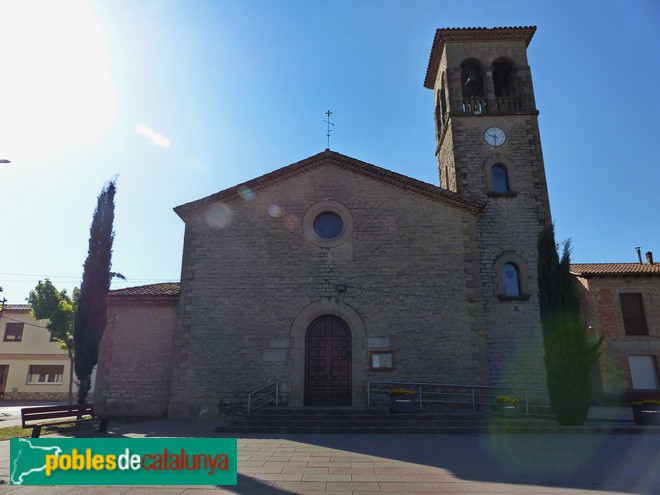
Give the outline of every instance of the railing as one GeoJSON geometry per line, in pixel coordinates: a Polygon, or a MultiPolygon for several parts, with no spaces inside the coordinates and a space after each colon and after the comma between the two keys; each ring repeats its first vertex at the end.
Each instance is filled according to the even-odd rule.
{"type": "Polygon", "coordinates": [[[279,406],[279,383],[275,381],[248,394],[248,414],[255,410],[270,404],[274,404],[276,407],[279,406]]]}
{"type": "Polygon", "coordinates": [[[504,112],[519,112],[521,109],[521,102],[520,98],[512,97],[501,97],[496,99],[496,105],[497,111],[504,112]]]}
{"type": "Polygon", "coordinates": [[[468,113],[481,113],[487,111],[487,101],[483,98],[467,98],[463,100],[462,104],[463,108],[463,112],[468,113]]]}
{"type": "Polygon", "coordinates": [[[521,111],[522,106],[521,99],[516,97],[499,97],[492,100],[487,100],[481,97],[475,98],[466,98],[462,100],[462,111],[465,113],[473,113],[477,114],[489,112],[517,113],[521,111]]]}
{"type": "Polygon", "coordinates": [[[420,408],[430,409],[456,410],[461,411],[470,410],[474,412],[491,411],[495,403],[495,398],[500,395],[508,395],[518,399],[520,405],[526,414],[550,414],[550,403],[545,389],[467,385],[456,385],[432,383],[369,381],[367,385],[367,401],[368,406],[389,402],[388,391],[394,388],[405,388],[415,393],[420,408]]]}

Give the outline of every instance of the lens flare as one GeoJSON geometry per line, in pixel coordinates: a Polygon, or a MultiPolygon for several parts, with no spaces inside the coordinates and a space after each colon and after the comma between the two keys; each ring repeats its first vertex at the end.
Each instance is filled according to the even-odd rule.
{"type": "Polygon", "coordinates": [[[254,199],[255,195],[253,191],[247,187],[245,186],[240,186],[238,190],[238,194],[245,200],[250,201],[254,199]]]}
{"type": "Polygon", "coordinates": [[[277,205],[270,205],[268,208],[268,215],[272,218],[278,218],[282,216],[283,216],[283,210],[277,205]]]}
{"type": "Polygon", "coordinates": [[[205,217],[206,221],[210,227],[220,229],[225,228],[231,223],[232,217],[232,212],[226,204],[219,203],[214,205],[206,212],[205,217]]]}
{"type": "Polygon", "coordinates": [[[298,217],[292,214],[287,214],[283,222],[286,229],[293,230],[295,229],[300,225],[300,221],[298,217]]]}

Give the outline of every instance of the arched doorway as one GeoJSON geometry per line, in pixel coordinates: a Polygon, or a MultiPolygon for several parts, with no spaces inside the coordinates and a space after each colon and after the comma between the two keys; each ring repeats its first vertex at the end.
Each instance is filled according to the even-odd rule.
{"type": "Polygon", "coordinates": [[[351,338],[351,332],[345,322],[336,316],[326,315],[315,319],[307,330],[305,340],[305,405],[352,405],[351,338]]]}

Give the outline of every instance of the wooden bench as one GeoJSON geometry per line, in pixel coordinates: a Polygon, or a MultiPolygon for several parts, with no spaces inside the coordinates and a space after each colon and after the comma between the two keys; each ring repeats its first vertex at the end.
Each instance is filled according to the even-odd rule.
{"type": "Polygon", "coordinates": [[[93,421],[100,421],[99,432],[106,432],[108,426],[109,418],[102,418],[95,416],[92,404],[75,404],[71,405],[44,406],[24,408],[21,409],[22,424],[23,428],[33,428],[31,438],[39,438],[42,426],[46,426],[93,421]]]}

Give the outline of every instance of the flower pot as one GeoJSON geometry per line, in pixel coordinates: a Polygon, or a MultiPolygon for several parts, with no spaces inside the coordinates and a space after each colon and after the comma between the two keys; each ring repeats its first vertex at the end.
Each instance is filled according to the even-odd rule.
{"type": "Polygon", "coordinates": [[[504,404],[499,404],[499,412],[500,416],[508,418],[515,417],[519,416],[519,409],[518,405],[504,404]]]}
{"type": "Polygon", "coordinates": [[[390,412],[397,413],[401,413],[414,412],[416,409],[416,399],[411,396],[403,395],[405,396],[390,396],[390,412]]]}
{"type": "Polygon", "coordinates": [[[632,407],[633,417],[634,421],[638,424],[643,425],[660,425],[660,405],[633,405],[632,407]]]}

